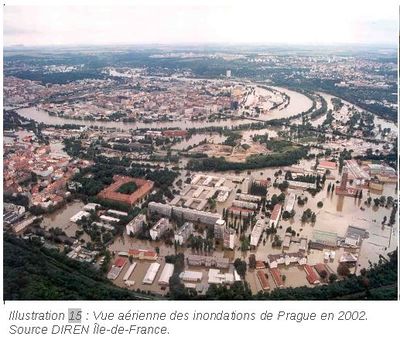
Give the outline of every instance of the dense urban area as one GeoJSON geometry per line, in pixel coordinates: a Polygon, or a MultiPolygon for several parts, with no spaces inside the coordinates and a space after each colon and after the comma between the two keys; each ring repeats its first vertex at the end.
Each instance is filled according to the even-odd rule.
{"type": "Polygon", "coordinates": [[[3,129],[4,251],[4,297],[11,300],[24,299],[195,299],[199,300],[264,299],[300,300],[349,299],[397,299],[398,189],[397,50],[387,48],[333,48],[232,46],[184,47],[136,46],[132,47],[30,48],[17,47],[4,49],[3,129]]]}

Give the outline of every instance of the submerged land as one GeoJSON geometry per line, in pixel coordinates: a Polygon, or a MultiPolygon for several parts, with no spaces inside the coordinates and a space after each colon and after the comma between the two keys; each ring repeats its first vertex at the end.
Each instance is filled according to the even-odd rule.
{"type": "Polygon", "coordinates": [[[6,49],[4,53],[4,169],[5,295],[7,299],[397,299],[398,187],[397,57],[394,49],[327,47],[323,50],[304,47],[207,47],[203,48],[181,47],[138,47],[51,49],[6,49]],[[20,252],[26,260],[16,260],[15,252],[20,252]]]}

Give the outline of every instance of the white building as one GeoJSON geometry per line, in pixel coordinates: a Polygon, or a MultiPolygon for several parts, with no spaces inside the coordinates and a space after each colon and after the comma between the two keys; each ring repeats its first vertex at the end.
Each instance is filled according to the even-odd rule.
{"type": "Polygon", "coordinates": [[[120,219],[113,217],[105,215],[101,215],[100,218],[102,221],[110,223],[117,223],[121,220],[120,219]]]}
{"type": "Polygon", "coordinates": [[[250,238],[250,245],[256,247],[258,244],[260,240],[262,234],[264,230],[265,224],[264,220],[260,219],[258,220],[257,220],[252,230],[250,238]]]}
{"type": "Polygon", "coordinates": [[[108,212],[107,213],[114,215],[121,216],[125,217],[128,216],[128,213],[121,211],[110,209],[106,211],[108,212]]]}
{"type": "Polygon", "coordinates": [[[160,264],[156,262],[153,262],[149,267],[142,282],[144,283],[142,284],[152,284],[157,274],[160,267],[160,264]]]}
{"type": "Polygon", "coordinates": [[[183,245],[188,239],[189,237],[192,233],[194,228],[193,223],[189,222],[185,222],[179,229],[175,234],[175,240],[179,245],[183,245]]]}
{"type": "Polygon", "coordinates": [[[136,234],[142,229],[145,222],[146,218],[144,214],[139,214],[131,221],[126,225],[126,231],[127,235],[134,235],[136,234]]]}
{"type": "Polygon", "coordinates": [[[190,271],[182,271],[179,276],[182,281],[196,282],[200,282],[202,280],[203,274],[202,272],[190,271]]]}
{"type": "Polygon", "coordinates": [[[286,198],[285,204],[284,211],[292,212],[293,211],[296,200],[296,194],[294,193],[289,193],[289,194],[286,198]]]}
{"type": "Polygon", "coordinates": [[[299,252],[295,253],[285,253],[269,255],[267,257],[267,261],[268,263],[270,268],[277,268],[279,264],[283,264],[288,265],[296,263],[295,264],[303,265],[307,263],[307,260],[303,253],[299,252]]]}
{"type": "Polygon", "coordinates": [[[208,276],[208,283],[211,284],[233,284],[235,280],[234,279],[234,275],[231,273],[220,273],[220,270],[216,269],[209,269],[208,276]]]}
{"type": "Polygon", "coordinates": [[[166,263],[162,271],[159,279],[158,282],[161,285],[168,285],[170,277],[173,275],[174,269],[174,265],[170,263],[166,263]]]}
{"type": "Polygon", "coordinates": [[[125,281],[129,280],[129,278],[133,272],[137,264],[135,263],[137,262],[133,262],[128,269],[123,278],[123,281],[125,281]]]}
{"type": "Polygon", "coordinates": [[[92,203],[90,203],[86,204],[83,208],[83,210],[88,211],[86,212],[95,211],[97,207],[98,209],[100,206],[100,204],[92,203]]]}
{"type": "Polygon", "coordinates": [[[79,212],[75,214],[75,215],[70,218],[70,221],[74,223],[76,223],[82,219],[84,217],[88,218],[89,216],[90,218],[90,213],[86,211],[79,211],[79,212]]]}
{"type": "Polygon", "coordinates": [[[150,235],[152,239],[153,240],[160,239],[161,237],[169,227],[169,220],[165,218],[161,218],[150,230],[150,235]]]}

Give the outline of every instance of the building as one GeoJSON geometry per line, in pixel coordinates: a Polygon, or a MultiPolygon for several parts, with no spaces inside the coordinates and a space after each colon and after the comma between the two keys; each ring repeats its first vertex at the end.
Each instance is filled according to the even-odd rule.
{"type": "Polygon", "coordinates": [[[159,279],[158,282],[159,285],[169,285],[169,280],[172,275],[173,275],[174,269],[174,264],[169,263],[165,263],[165,265],[162,271],[159,279]]]}
{"type": "Polygon", "coordinates": [[[235,246],[236,234],[235,230],[231,228],[226,228],[224,229],[224,233],[223,244],[224,248],[233,250],[235,246]]]}
{"type": "Polygon", "coordinates": [[[313,233],[313,237],[312,239],[313,243],[321,245],[322,249],[325,248],[333,248],[337,247],[338,238],[336,233],[329,232],[318,230],[314,230],[313,233]]]}
{"type": "Polygon", "coordinates": [[[278,288],[280,288],[284,287],[284,283],[280,272],[278,268],[270,268],[270,272],[275,283],[278,288]]]}
{"type": "Polygon", "coordinates": [[[214,235],[215,239],[220,240],[222,240],[224,237],[224,232],[226,227],[226,223],[225,220],[221,219],[219,219],[215,222],[214,227],[214,235]]]}
{"type": "Polygon", "coordinates": [[[316,189],[316,184],[314,183],[303,182],[291,180],[286,181],[289,183],[289,188],[299,189],[303,190],[312,189],[316,189]]]}
{"type": "Polygon", "coordinates": [[[232,75],[231,70],[228,69],[226,72],[226,77],[228,78],[232,77],[230,76],[232,75]]]}
{"type": "Polygon", "coordinates": [[[369,237],[369,233],[363,228],[352,226],[348,226],[348,227],[344,240],[344,245],[347,246],[354,247],[356,248],[361,246],[362,240],[368,237],[369,237]]]}
{"type": "Polygon", "coordinates": [[[189,271],[187,270],[182,272],[181,272],[179,276],[182,281],[196,282],[200,282],[202,280],[203,274],[202,272],[193,271],[189,271]]]}
{"type": "Polygon", "coordinates": [[[232,206],[249,209],[250,210],[256,210],[258,208],[258,204],[256,203],[245,201],[235,200],[232,202],[232,206]]]}
{"type": "Polygon", "coordinates": [[[317,168],[319,170],[335,170],[336,168],[336,162],[327,161],[325,160],[321,160],[318,165],[317,168]]]}
{"type": "Polygon", "coordinates": [[[106,213],[113,215],[124,217],[127,217],[128,215],[128,213],[126,212],[110,209],[106,211],[108,212],[106,213]]]}
{"type": "Polygon", "coordinates": [[[340,185],[335,188],[335,191],[337,195],[349,196],[354,197],[358,192],[359,191],[355,189],[347,186],[347,183],[349,179],[349,175],[347,167],[344,167],[343,169],[342,178],[340,184],[340,185]]]}
{"type": "Polygon", "coordinates": [[[96,211],[96,209],[101,207],[100,204],[93,203],[90,203],[86,204],[83,208],[83,210],[88,212],[95,211],[96,211]]]}
{"type": "Polygon", "coordinates": [[[367,171],[361,168],[357,161],[352,159],[353,160],[346,160],[345,162],[345,166],[347,170],[349,179],[353,179],[354,180],[359,184],[364,184],[365,182],[370,180],[370,176],[367,171]]]}
{"type": "Polygon", "coordinates": [[[82,219],[83,217],[88,218],[90,217],[90,213],[86,211],[79,211],[79,212],[75,214],[75,215],[70,218],[70,221],[74,223],[76,223],[82,219]]]}
{"type": "Polygon", "coordinates": [[[142,282],[143,284],[147,284],[151,285],[153,283],[156,276],[160,267],[160,264],[156,262],[152,263],[151,263],[148,269],[142,282]]]}
{"type": "Polygon", "coordinates": [[[120,222],[120,219],[118,218],[113,217],[105,215],[101,215],[100,218],[103,221],[109,223],[116,223],[120,222]]]}
{"type": "Polygon", "coordinates": [[[317,275],[314,271],[312,267],[306,264],[304,265],[304,269],[307,275],[306,277],[309,283],[312,284],[316,285],[320,283],[320,281],[317,275]]]}
{"type": "Polygon", "coordinates": [[[175,232],[175,237],[174,235],[175,240],[179,245],[183,245],[188,239],[192,233],[194,229],[194,227],[193,223],[189,222],[185,222],[179,229],[179,230],[175,232]]]}
{"type": "Polygon", "coordinates": [[[133,262],[128,269],[123,278],[123,282],[124,281],[130,280],[129,279],[135,268],[137,264],[136,262],[133,262]]]}
{"type": "Polygon", "coordinates": [[[282,242],[282,247],[288,249],[290,246],[292,235],[290,233],[286,233],[284,237],[283,244],[282,242]]]}
{"type": "Polygon", "coordinates": [[[217,221],[217,220],[221,219],[221,215],[216,213],[205,212],[183,207],[177,207],[166,204],[158,203],[154,202],[150,202],[148,208],[150,213],[156,213],[163,216],[168,217],[174,216],[182,219],[185,221],[190,221],[194,223],[199,223],[207,225],[214,225],[217,221]]]}
{"type": "Polygon", "coordinates": [[[166,204],[155,202],[149,202],[148,209],[150,214],[155,213],[159,214],[160,215],[165,216],[169,218],[172,216],[172,206],[166,204]]]}
{"type": "Polygon", "coordinates": [[[258,279],[260,283],[262,290],[265,291],[270,290],[270,286],[267,277],[266,279],[266,275],[263,271],[259,270],[256,273],[258,279]]]}
{"type": "MultiPolygon", "coordinates": [[[[142,260],[153,260],[153,261],[157,260],[158,256],[158,255],[155,251],[143,249],[131,249],[128,251],[129,252],[124,254],[126,256],[131,256],[136,259],[136,258],[142,260]]],[[[120,253],[118,254],[121,256],[123,255],[120,253]]]]}
{"type": "Polygon", "coordinates": [[[109,200],[117,202],[131,206],[140,203],[145,200],[153,188],[154,182],[147,180],[138,178],[134,178],[126,176],[114,175],[112,184],[101,191],[97,196],[102,199],[109,200]],[[121,193],[117,191],[124,185],[129,183],[133,183],[138,187],[133,193],[127,194],[121,193]]]}
{"type": "Polygon", "coordinates": [[[294,193],[288,193],[290,194],[286,197],[284,211],[288,211],[290,213],[294,210],[294,206],[296,201],[296,194],[294,193]]]}
{"type": "Polygon", "coordinates": [[[107,273],[107,278],[111,280],[115,280],[120,274],[122,270],[127,262],[126,260],[120,257],[118,258],[117,258],[115,262],[112,266],[108,274],[107,273]]]}
{"type": "Polygon", "coordinates": [[[324,272],[327,274],[331,273],[330,272],[327,268],[325,264],[323,263],[319,263],[314,266],[314,268],[315,270],[321,278],[325,275],[324,272]]]}
{"type": "Polygon", "coordinates": [[[274,226],[276,229],[278,226],[278,225],[281,215],[282,210],[282,206],[280,204],[276,204],[274,207],[272,212],[271,215],[269,223],[270,226],[274,226]]]}
{"type": "Polygon", "coordinates": [[[233,284],[234,282],[234,275],[231,273],[220,273],[220,270],[216,269],[209,269],[208,276],[208,283],[211,284],[233,284]]]}
{"type": "Polygon", "coordinates": [[[259,196],[245,194],[239,193],[237,194],[236,195],[236,199],[242,201],[254,202],[257,203],[261,201],[261,197],[259,196]]]}
{"type": "Polygon", "coordinates": [[[126,231],[127,235],[136,235],[143,227],[146,220],[146,216],[144,214],[140,214],[138,215],[126,225],[126,231]]]}
{"type": "Polygon", "coordinates": [[[227,258],[221,258],[209,256],[193,255],[188,255],[187,257],[187,261],[188,265],[194,266],[198,266],[213,267],[226,269],[229,268],[229,259],[227,258]]]}
{"type": "Polygon", "coordinates": [[[241,193],[246,194],[248,194],[250,190],[251,186],[253,182],[252,178],[246,177],[243,181],[241,185],[241,193]]]}
{"type": "Polygon", "coordinates": [[[307,259],[303,253],[302,252],[298,252],[296,253],[287,253],[275,254],[271,254],[267,256],[267,262],[270,268],[276,268],[281,264],[289,265],[292,264],[296,264],[303,265],[307,263],[307,259]]]}
{"type": "Polygon", "coordinates": [[[358,259],[358,254],[354,254],[349,252],[345,252],[341,257],[340,256],[339,263],[344,263],[353,264],[357,263],[358,259]]]}
{"type": "Polygon", "coordinates": [[[306,252],[307,250],[307,238],[302,237],[301,239],[300,237],[299,247],[299,251],[306,252]]]}
{"type": "Polygon", "coordinates": [[[167,231],[170,225],[169,222],[169,220],[165,218],[161,218],[150,230],[150,235],[153,241],[161,238],[163,234],[167,231]]]}
{"type": "Polygon", "coordinates": [[[264,230],[265,225],[265,221],[262,219],[258,219],[260,220],[257,220],[252,230],[250,238],[250,245],[254,247],[258,246],[260,239],[264,230]]]}

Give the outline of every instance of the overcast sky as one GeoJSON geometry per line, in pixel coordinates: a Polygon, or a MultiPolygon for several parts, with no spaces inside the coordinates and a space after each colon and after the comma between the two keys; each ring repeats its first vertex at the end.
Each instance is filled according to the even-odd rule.
{"type": "MultiPolygon", "coordinates": [[[[107,2],[101,0],[102,6],[72,6],[60,5],[18,6],[6,4],[4,11],[3,28],[4,46],[19,44],[28,45],[111,44],[159,43],[164,44],[191,43],[267,43],[302,44],[327,44],[348,43],[397,45],[398,29],[397,23],[399,10],[397,0],[365,1],[337,0],[333,1],[312,0],[292,1],[287,0],[263,1],[244,0],[240,1],[208,0],[198,1],[162,0],[138,1],[133,0],[121,5],[107,6],[107,2]]],[[[79,1],[69,0],[70,5],[79,1]]]]}

